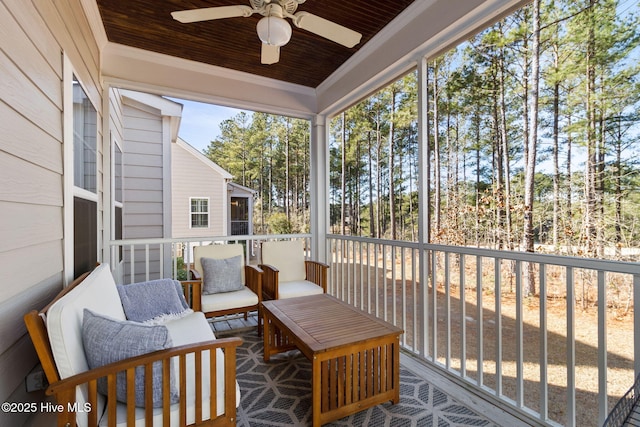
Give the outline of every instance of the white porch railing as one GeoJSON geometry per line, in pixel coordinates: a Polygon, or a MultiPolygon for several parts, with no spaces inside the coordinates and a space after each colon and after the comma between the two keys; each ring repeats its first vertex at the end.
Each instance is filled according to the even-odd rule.
{"type": "MultiPolygon", "coordinates": [[[[611,292],[629,288],[634,306],[640,307],[640,264],[536,254],[342,236],[328,235],[326,259],[329,264],[329,293],[405,329],[402,344],[406,350],[455,382],[534,424],[576,426],[601,425],[613,404],[633,383],[636,373],[640,373],[640,338],[640,316],[634,317],[633,327],[626,330],[607,312],[611,292]],[[523,292],[523,284],[533,273],[537,296],[529,299],[523,292]],[[581,321],[592,312],[578,309],[577,300],[596,306],[595,322],[581,321]],[[588,418],[585,406],[597,407],[597,416],[588,418]]],[[[181,256],[187,266],[191,263],[193,246],[213,243],[237,242],[244,243],[248,262],[259,263],[260,242],[275,239],[304,238],[310,248],[310,235],[261,235],[170,239],[141,239],[110,242],[110,263],[118,281],[125,283],[163,277],[179,278],[178,260],[181,256]]]]}
{"type": "Polygon", "coordinates": [[[330,262],[330,293],[354,305],[405,329],[402,346],[456,382],[479,393],[503,407],[521,415],[533,424],[574,426],[601,425],[613,403],[634,383],[635,373],[640,372],[640,346],[633,336],[640,336],[639,317],[635,317],[633,325],[625,334],[616,329],[618,323],[607,311],[610,291],[626,286],[632,293],[633,306],[640,307],[640,264],[526,253],[448,246],[330,235],[328,239],[328,258],[330,262]],[[592,314],[578,310],[576,301],[589,293],[594,296],[589,304],[597,306],[593,331],[581,319],[592,314]],[[522,290],[529,274],[533,274],[538,297],[526,298],[522,290]],[[585,405],[592,408],[597,404],[597,416],[589,417],[585,405]],[[617,372],[615,383],[611,379],[613,370],[617,372]],[[615,330],[616,340],[608,333],[615,330]],[[629,351],[619,350],[626,345],[629,351]]]}
{"type": "Polygon", "coordinates": [[[245,245],[245,259],[252,264],[257,264],[260,260],[260,245],[262,241],[281,239],[302,239],[306,241],[305,247],[309,250],[310,234],[293,234],[291,235],[211,236],[184,238],[131,239],[111,241],[110,246],[109,262],[117,282],[126,284],[160,278],[171,277],[177,279],[185,279],[186,270],[180,267],[191,265],[193,261],[193,247],[211,244],[238,243],[245,245]]]}

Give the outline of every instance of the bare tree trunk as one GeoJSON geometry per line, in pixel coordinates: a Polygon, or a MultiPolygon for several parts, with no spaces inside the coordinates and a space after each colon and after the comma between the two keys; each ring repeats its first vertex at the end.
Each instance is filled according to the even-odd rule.
{"type": "Polygon", "coordinates": [[[381,238],[382,232],[382,169],[380,160],[382,156],[382,147],[380,125],[380,112],[378,106],[376,116],[376,161],[377,165],[376,172],[376,210],[375,214],[376,218],[375,227],[376,225],[376,232],[375,237],[381,238]]]}
{"type": "Polygon", "coordinates": [[[500,132],[502,148],[504,181],[504,195],[503,193],[504,207],[505,239],[508,249],[513,249],[511,222],[511,196],[510,173],[510,162],[509,145],[506,118],[505,81],[504,49],[501,48],[499,59],[499,79],[500,89],[499,94],[500,98],[499,102],[500,108],[500,132]]]}
{"type": "MultiPolygon", "coordinates": [[[[526,153],[524,197],[524,247],[527,252],[534,252],[533,213],[535,169],[536,163],[538,120],[539,79],[540,33],[540,0],[534,0],[533,5],[533,32],[532,47],[531,70],[531,112],[529,138],[527,142],[526,153]]],[[[525,295],[535,295],[536,291],[535,278],[533,271],[533,264],[527,263],[527,279],[525,285],[525,295]]]]}
{"type": "MultiPolygon", "coordinates": [[[[570,254],[573,253],[573,221],[572,204],[573,184],[571,163],[572,165],[572,138],[570,132],[566,142],[567,156],[567,162],[566,173],[567,177],[566,192],[566,221],[564,226],[565,244],[568,250],[566,251],[570,254]]],[[[570,113],[568,116],[568,127],[571,128],[572,119],[570,113]]]]}
{"type": "Polygon", "coordinates": [[[618,128],[617,137],[615,143],[615,153],[614,186],[615,208],[615,249],[616,259],[620,260],[622,257],[622,253],[621,249],[622,245],[622,230],[621,226],[622,218],[622,183],[621,179],[622,173],[622,160],[621,162],[622,146],[621,142],[622,136],[620,129],[621,124],[618,121],[618,128]]]}
{"type": "Polygon", "coordinates": [[[475,213],[476,211],[475,220],[475,239],[476,247],[480,247],[480,201],[481,197],[480,186],[480,178],[481,172],[480,161],[481,157],[480,150],[480,123],[478,119],[476,122],[476,148],[475,152],[476,156],[476,194],[475,213]]]}
{"type": "MultiPolygon", "coordinates": [[[[495,181],[495,222],[494,226],[496,247],[499,249],[504,249],[504,205],[505,207],[504,198],[505,194],[504,183],[505,179],[504,168],[504,162],[505,156],[503,152],[503,140],[507,136],[502,134],[500,107],[500,93],[496,96],[492,96],[493,104],[493,127],[495,131],[494,147],[495,181]]],[[[499,70],[495,66],[494,84],[498,88],[498,92],[501,92],[500,83],[499,70]]]]}
{"type": "Polygon", "coordinates": [[[441,228],[441,169],[439,129],[439,92],[438,82],[439,64],[437,60],[436,60],[433,67],[434,71],[433,88],[433,123],[434,143],[433,147],[434,159],[434,219],[435,235],[439,237],[441,228]]]}
{"type": "Polygon", "coordinates": [[[394,182],[394,165],[395,161],[394,154],[394,134],[395,130],[394,125],[395,120],[396,88],[394,84],[391,87],[392,94],[391,99],[391,114],[389,126],[388,152],[389,182],[389,192],[390,226],[390,238],[393,240],[397,240],[395,195],[394,182]]]}
{"type": "Polygon", "coordinates": [[[291,196],[290,191],[290,170],[289,166],[290,162],[290,118],[287,116],[286,121],[285,151],[285,175],[284,179],[285,183],[284,199],[284,203],[285,213],[288,221],[291,221],[291,217],[290,206],[291,202],[290,200],[291,196]]]}
{"type": "MultiPolygon", "coordinates": [[[[559,227],[560,205],[560,176],[559,153],[559,95],[560,86],[559,81],[555,80],[553,90],[553,145],[552,149],[553,167],[553,219],[552,242],[555,250],[559,250],[559,227]]],[[[554,67],[558,70],[558,54],[554,51],[554,67]]]]}
{"type": "MultiPolygon", "coordinates": [[[[587,11],[590,17],[586,57],[586,78],[587,82],[586,89],[587,135],[587,158],[585,174],[585,184],[584,191],[585,197],[584,224],[587,255],[592,257],[596,255],[597,222],[596,217],[597,213],[596,192],[596,172],[597,164],[596,141],[596,121],[594,101],[595,79],[595,34],[592,8],[587,11]]],[[[590,7],[594,6],[596,0],[590,0],[590,7]]]]}
{"type": "MultiPolygon", "coordinates": [[[[373,167],[373,156],[369,154],[369,172],[368,176],[369,184],[369,211],[370,229],[369,231],[370,237],[375,237],[375,229],[374,206],[373,167]]],[[[368,139],[369,153],[373,152],[372,148],[371,135],[371,131],[368,134],[368,139]]]]}

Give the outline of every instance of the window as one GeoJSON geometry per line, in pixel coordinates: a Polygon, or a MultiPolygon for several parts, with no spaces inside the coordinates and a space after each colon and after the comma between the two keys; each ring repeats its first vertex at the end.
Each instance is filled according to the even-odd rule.
{"type": "Polygon", "coordinates": [[[90,270],[96,266],[98,247],[97,210],[97,112],[74,74],[72,82],[73,112],[72,118],[73,140],[73,217],[74,227],[73,268],[75,277],[79,276],[82,272],[90,270]]]}
{"type": "MultiPolygon", "coordinates": [[[[122,150],[115,140],[112,145],[113,147],[113,160],[112,169],[113,182],[114,226],[113,238],[117,240],[121,240],[123,236],[123,157],[122,150]]],[[[123,261],[123,247],[120,245],[118,255],[118,261],[123,261]]]]}
{"type": "Polygon", "coordinates": [[[97,139],[97,113],[80,84],[74,75],[73,84],[73,111],[74,155],[74,186],[88,191],[93,193],[97,193],[96,179],[97,173],[96,169],[97,163],[96,147],[97,139]]]}
{"type": "Polygon", "coordinates": [[[190,198],[190,208],[191,228],[209,228],[209,198],[190,198]]]}

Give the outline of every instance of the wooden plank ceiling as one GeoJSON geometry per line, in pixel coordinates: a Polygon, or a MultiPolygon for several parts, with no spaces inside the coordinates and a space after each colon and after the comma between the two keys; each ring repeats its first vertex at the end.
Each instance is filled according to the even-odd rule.
{"type": "Polygon", "coordinates": [[[305,11],[335,22],[361,33],[363,37],[360,44],[350,49],[294,26],[291,41],[281,48],[279,63],[264,66],[260,62],[261,43],[256,32],[256,24],[262,16],[256,13],[251,16],[185,24],[176,21],[170,16],[171,11],[238,4],[250,6],[249,0],[96,0],[109,41],[146,50],[293,83],[315,88],[363,46],[401,12],[415,0],[307,0],[298,7],[297,11],[305,11]]]}

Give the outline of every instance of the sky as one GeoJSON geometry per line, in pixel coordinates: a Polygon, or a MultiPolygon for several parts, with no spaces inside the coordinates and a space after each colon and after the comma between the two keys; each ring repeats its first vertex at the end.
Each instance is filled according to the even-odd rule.
{"type": "Polygon", "coordinates": [[[183,105],[182,116],[178,136],[201,152],[207,148],[210,142],[220,135],[220,124],[225,120],[233,117],[244,110],[242,110],[175,98],[168,98],[183,105]]]}

